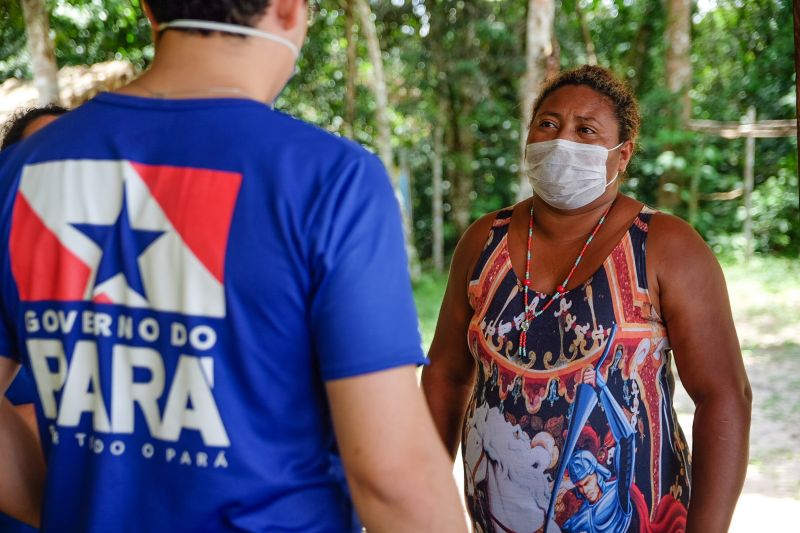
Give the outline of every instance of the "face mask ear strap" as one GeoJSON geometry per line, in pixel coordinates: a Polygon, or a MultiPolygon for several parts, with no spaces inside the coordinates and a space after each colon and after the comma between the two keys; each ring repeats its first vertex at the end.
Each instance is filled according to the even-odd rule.
{"type": "Polygon", "coordinates": [[[299,56],[299,49],[295,44],[284,37],[250,27],[218,22],[192,19],[177,19],[169,22],[161,23],[158,27],[158,31],[163,31],[169,28],[197,29],[237,34],[246,36],[262,38],[286,46],[292,53],[296,60],[299,56]]]}
{"type": "Polygon", "coordinates": [[[613,151],[619,148],[627,142],[628,141],[623,141],[614,147],[610,149],[608,149],[609,152],[613,151]]]}

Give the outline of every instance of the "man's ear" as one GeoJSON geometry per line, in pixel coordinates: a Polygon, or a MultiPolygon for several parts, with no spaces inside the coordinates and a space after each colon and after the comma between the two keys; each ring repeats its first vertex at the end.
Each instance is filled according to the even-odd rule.
{"type": "Polygon", "coordinates": [[[155,18],[153,14],[152,10],[146,0],[139,0],[142,7],[143,11],[151,26],[156,32],[158,23],[155,18]]]}
{"type": "Polygon", "coordinates": [[[276,20],[283,30],[292,31],[297,25],[305,22],[308,17],[308,0],[272,0],[269,9],[274,12],[276,20]]]}
{"type": "Polygon", "coordinates": [[[144,13],[150,24],[151,28],[151,39],[155,47],[157,48],[160,33],[158,29],[159,22],[155,18],[152,10],[146,0],[140,0],[141,5],[144,13]]]}

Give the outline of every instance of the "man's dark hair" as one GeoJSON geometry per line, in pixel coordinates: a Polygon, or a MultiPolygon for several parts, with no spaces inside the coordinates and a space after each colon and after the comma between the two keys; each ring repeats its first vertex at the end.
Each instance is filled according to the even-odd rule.
{"type": "Polygon", "coordinates": [[[69,110],[53,103],[43,107],[23,108],[15,112],[5,123],[0,134],[2,141],[0,145],[0,150],[3,150],[22,139],[25,129],[35,120],[43,116],[59,116],[64,114],[69,110]]]}
{"type": "Polygon", "coordinates": [[[226,23],[253,27],[265,13],[272,0],[146,0],[157,22],[167,22],[179,19],[192,19],[226,23]]]}

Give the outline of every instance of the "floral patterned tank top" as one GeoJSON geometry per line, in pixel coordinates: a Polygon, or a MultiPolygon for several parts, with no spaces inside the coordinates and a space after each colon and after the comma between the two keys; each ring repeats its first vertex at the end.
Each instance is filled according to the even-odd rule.
{"type": "MultiPolygon", "coordinates": [[[[520,328],[524,318],[522,287],[511,266],[507,240],[511,209],[499,211],[470,281],[468,296],[474,313],[468,329],[469,348],[477,363],[478,375],[466,416],[462,436],[466,499],[476,532],[683,532],[690,492],[690,456],[672,404],[674,385],[667,329],[652,307],[647,288],[645,247],[652,210],[645,206],[599,269],[584,283],[565,293],[562,298],[530,323],[526,352],[519,353],[520,328]],[[606,351],[614,324],[617,329],[606,351]]],[[[548,296],[534,291],[529,297],[533,311],[548,301],[548,296]]]]}

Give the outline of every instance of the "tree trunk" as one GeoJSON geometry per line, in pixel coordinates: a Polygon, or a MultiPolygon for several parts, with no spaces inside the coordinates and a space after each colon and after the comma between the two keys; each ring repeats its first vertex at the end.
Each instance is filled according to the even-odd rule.
{"type": "Polygon", "coordinates": [[[547,58],[553,54],[552,38],[555,13],[555,7],[554,0],[528,0],[526,32],[526,73],[520,86],[519,97],[521,111],[520,142],[520,156],[521,160],[519,178],[518,201],[528,197],[533,194],[525,172],[524,156],[533,103],[547,72],[547,58]]]}
{"type": "Polygon", "coordinates": [[[646,2],[645,8],[639,28],[627,58],[627,65],[633,69],[634,75],[628,78],[628,83],[636,95],[641,95],[642,80],[645,78],[645,70],[648,63],[648,52],[650,48],[650,41],[654,32],[654,21],[656,2],[646,2]]]}
{"type": "MultiPolygon", "coordinates": [[[[690,59],[691,31],[691,0],[668,0],[667,7],[667,23],[666,32],[667,46],[666,69],[666,81],[667,87],[677,101],[677,111],[673,118],[673,128],[684,128],[691,116],[691,100],[689,92],[691,85],[692,72],[690,59]]],[[[678,171],[673,170],[665,173],[660,176],[657,202],[659,206],[673,212],[682,204],[679,191],[683,189],[685,181],[678,171]]],[[[672,146],[673,150],[679,153],[683,150],[678,146],[672,146]]]]}
{"type": "Polygon", "coordinates": [[[592,65],[597,65],[597,58],[594,44],[585,14],[580,5],[580,0],[576,0],[574,3],[575,11],[580,24],[586,50],[587,64],[592,65]]]}
{"type": "Polygon", "coordinates": [[[692,73],[690,57],[691,35],[691,0],[669,0],[667,11],[667,26],[666,30],[667,46],[666,71],[667,75],[667,86],[671,93],[679,98],[680,106],[679,117],[683,125],[691,118],[691,100],[689,92],[692,80],[692,73]]]}
{"type": "Polygon", "coordinates": [[[418,254],[409,229],[412,223],[410,213],[404,204],[399,186],[391,142],[391,130],[388,111],[388,92],[383,65],[382,54],[376,26],[367,0],[353,0],[362,34],[366,37],[369,54],[373,69],[372,90],[376,105],[376,118],[378,127],[377,150],[389,174],[401,207],[404,228],[406,249],[409,262],[409,270],[413,279],[418,278],[420,272],[418,254]]]}
{"type": "Polygon", "coordinates": [[[44,0],[22,0],[21,4],[23,9],[28,47],[31,59],[34,82],[39,94],[39,105],[45,105],[59,102],[58,70],[52,41],[49,34],[50,29],[48,15],[44,0]]]}
{"type": "Polygon", "coordinates": [[[376,118],[378,127],[377,150],[387,169],[390,173],[394,184],[396,187],[396,177],[391,140],[391,130],[388,113],[388,93],[383,65],[382,54],[375,24],[367,0],[353,0],[359,20],[362,33],[366,38],[369,54],[373,69],[372,84],[373,95],[376,103],[376,118]]]}
{"type": "Polygon", "coordinates": [[[403,216],[404,231],[408,256],[409,270],[411,279],[415,281],[419,279],[421,275],[421,270],[420,261],[415,244],[415,238],[412,193],[413,189],[413,177],[408,163],[407,154],[404,149],[400,149],[399,154],[399,172],[398,176],[399,190],[402,199],[401,204],[403,216]]]}
{"type": "Polygon", "coordinates": [[[443,207],[443,190],[442,186],[443,160],[442,126],[438,123],[434,126],[433,139],[433,150],[432,217],[432,251],[434,267],[437,272],[444,272],[444,238],[443,207]]]}
{"type": "Polygon", "coordinates": [[[345,32],[347,44],[347,65],[345,103],[345,132],[346,136],[352,138],[355,130],[357,90],[356,85],[358,72],[357,63],[357,43],[354,29],[355,23],[355,17],[352,0],[343,0],[345,11],[345,32]]]}
{"type": "Polygon", "coordinates": [[[464,87],[457,87],[452,83],[447,83],[447,90],[448,94],[447,119],[449,123],[448,132],[448,151],[451,155],[451,164],[448,168],[451,186],[450,199],[452,218],[457,235],[461,236],[469,226],[471,219],[471,197],[474,190],[472,163],[474,159],[474,150],[475,138],[470,122],[470,116],[474,106],[468,95],[464,95],[464,87]]]}
{"type": "MultiPolygon", "coordinates": [[[[793,3],[794,21],[794,34],[795,56],[796,84],[796,109],[800,109],[800,2],[796,1],[793,3]]],[[[800,113],[798,113],[797,120],[798,157],[800,160],[800,113]]]]}

